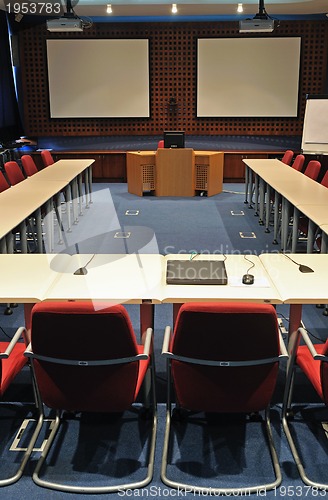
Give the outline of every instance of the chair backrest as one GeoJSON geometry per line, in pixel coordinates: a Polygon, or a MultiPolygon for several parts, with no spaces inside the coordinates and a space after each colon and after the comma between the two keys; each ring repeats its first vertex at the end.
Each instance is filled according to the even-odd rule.
{"type": "Polygon", "coordinates": [[[53,164],[54,162],[54,160],[50,151],[48,150],[42,150],[41,152],[41,156],[44,167],[46,167],[53,164]]]}
{"type": "Polygon", "coordinates": [[[302,171],[303,166],[305,161],[305,156],[301,154],[298,154],[295,159],[291,166],[298,171],[302,171]]]}
{"type": "Polygon", "coordinates": [[[35,304],[32,311],[31,342],[33,354],[69,360],[80,360],[80,365],[67,365],[38,360],[33,361],[37,384],[43,401],[49,408],[64,409],[71,411],[108,412],[124,411],[134,402],[139,365],[138,361],[104,366],[87,366],[88,362],[96,360],[109,360],[134,356],[139,352],[134,332],[127,312],[123,306],[97,303],[96,310],[91,301],[71,302],[48,302],[35,304]]]}
{"type": "Polygon", "coordinates": [[[321,182],[322,185],[328,188],[328,170],[327,170],[322,179],[321,182]]]}
{"type": "Polygon", "coordinates": [[[33,175],[38,172],[38,169],[31,155],[23,155],[21,158],[22,165],[26,176],[29,177],[33,175]]]}
{"type": "MultiPolygon", "coordinates": [[[[186,303],[180,309],[170,347],[170,351],[175,355],[208,360],[220,361],[224,363],[276,357],[280,352],[276,313],[273,306],[264,304],[218,303],[186,303]]],[[[263,410],[270,402],[275,387],[278,370],[277,361],[255,366],[207,366],[186,363],[172,359],[171,371],[177,399],[182,407],[191,410],[201,410],[211,412],[250,412],[263,410]]]]}
{"type": "Polygon", "coordinates": [[[16,161],[9,161],[4,164],[4,166],[7,178],[12,186],[17,184],[22,181],[26,179],[21,169],[16,161]]]}
{"type": "Polygon", "coordinates": [[[281,160],[284,163],[288,165],[292,165],[291,164],[294,154],[295,153],[291,150],[286,150],[286,151],[283,156],[281,160]]]}
{"type": "Polygon", "coordinates": [[[319,161],[315,160],[311,160],[306,167],[304,174],[314,180],[317,180],[318,177],[321,169],[321,164],[319,161]]]}
{"type": "MultiPolygon", "coordinates": [[[[321,361],[320,372],[321,381],[323,397],[323,400],[327,406],[328,402],[328,362],[321,361]]],[[[323,354],[328,357],[328,339],[327,339],[323,348],[323,354]]]]}
{"type": "Polygon", "coordinates": [[[10,184],[7,181],[2,171],[0,171],[0,192],[2,192],[10,188],[10,184]]]}
{"type": "Polygon", "coordinates": [[[159,140],[158,142],[158,146],[156,147],[160,148],[164,148],[164,140],[159,140]]]}

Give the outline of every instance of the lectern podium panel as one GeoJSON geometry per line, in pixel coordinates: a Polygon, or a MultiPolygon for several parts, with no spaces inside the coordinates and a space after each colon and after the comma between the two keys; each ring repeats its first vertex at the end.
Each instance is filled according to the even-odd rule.
{"type": "Polygon", "coordinates": [[[159,149],[156,151],[127,152],[127,170],[128,192],[140,196],[147,192],[151,192],[158,196],[194,196],[200,193],[206,193],[209,197],[222,192],[223,172],[223,160],[224,156],[223,152],[201,151],[194,151],[191,149],[159,149]]]}
{"type": "Polygon", "coordinates": [[[157,196],[169,196],[190,197],[195,195],[195,154],[193,150],[188,148],[176,149],[167,149],[158,149],[156,155],[156,169],[155,192],[157,196]]]}

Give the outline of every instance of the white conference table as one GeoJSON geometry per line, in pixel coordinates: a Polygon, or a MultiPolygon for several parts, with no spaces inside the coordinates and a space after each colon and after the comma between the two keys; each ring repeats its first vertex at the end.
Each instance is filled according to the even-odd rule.
{"type": "MultiPolygon", "coordinates": [[[[236,301],[281,304],[290,304],[289,334],[292,335],[301,324],[302,304],[328,303],[328,254],[269,254],[251,255],[245,256],[255,265],[250,269],[252,265],[243,255],[228,255],[225,261],[228,278],[228,285],[166,285],[166,260],[171,259],[189,259],[190,255],[182,254],[164,256],[156,254],[130,254],[126,255],[106,254],[71,255],[63,254],[0,254],[0,264],[2,271],[2,278],[0,282],[0,302],[7,303],[15,302],[25,304],[25,319],[28,330],[30,311],[34,303],[44,300],[92,300],[96,308],[100,301],[109,301],[113,303],[132,303],[140,305],[140,316],[141,332],[153,324],[154,304],[172,303],[175,316],[181,304],[189,301],[236,301]],[[242,285],[242,277],[247,271],[255,276],[254,285],[242,285]],[[315,271],[311,273],[301,273],[298,266],[289,259],[309,266],[315,271]],[[88,274],[82,275],[74,275],[75,270],[85,266],[88,274]]],[[[199,259],[223,260],[223,255],[205,255],[198,256],[199,259]]]]}
{"type": "MultiPolygon", "coordinates": [[[[41,207],[45,206],[46,214],[52,213],[52,198],[65,186],[65,182],[61,181],[56,181],[46,182],[40,181],[36,182],[32,176],[6,190],[0,194],[0,212],[2,215],[0,225],[0,240],[4,243],[6,236],[10,234],[13,229],[19,226],[20,228],[22,251],[27,253],[26,230],[26,221],[32,214],[36,214],[37,234],[38,241],[42,241],[41,214],[41,207]]],[[[12,249],[11,236],[7,242],[8,247],[12,249]]],[[[50,239],[51,226],[47,232],[50,239]]],[[[51,243],[49,239],[49,248],[51,247],[51,243]]],[[[3,245],[2,251],[6,251],[3,245]]],[[[42,252],[41,246],[38,250],[42,252]]],[[[46,219],[49,222],[50,217],[46,219]]]]}
{"type": "MultiPolygon", "coordinates": [[[[1,252],[5,252],[8,248],[12,250],[12,246],[10,234],[13,229],[19,226],[21,235],[22,250],[25,254],[27,250],[26,235],[26,226],[25,222],[32,214],[36,214],[37,234],[38,243],[42,241],[41,217],[41,207],[46,207],[48,229],[47,234],[48,238],[49,248],[53,248],[53,223],[51,215],[52,211],[52,199],[64,189],[68,187],[71,182],[75,183],[78,176],[90,169],[94,160],[80,160],[61,160],[8,189],[0,194],[0,213],[7,214],[1,218],[0,227],[0,232],[1,252]]],[[[56,206],[60,214],[60,204],[58,200],[56,206]]],[[[42,253],[42,244],[40,244],[38,250],[42,253]]],[[[77,189],[75,186],[74,193],[77,197],[77,189]]],[[[68,206],[67,213],[69,217],[70,210],[68,206]]],[[[74,196],[73,204],[77,203],[74,196]]],[[[61,221],[59,221],[59,232],[60,230],[61,221]]],[[[68,231],[70,228],[70,221],[68,224],[68,231]]]]}
{"type": "MultiPolygon", "coordinates": [[[[291,247],[292,254],[296,252],[298,235],[298,229],[300,213],[301,213],[309,219],[308,227],[307,242],[307,252],[310,253],[312,252],[314,242],[316,227],[320,227],[328,225],[328,205],[324,203],[322,204],[302,204],[294,207],[293,222],[292,249],[291,247]]],[[[325,248],[323,244],[321,251],[324,252],[325,248]]]]}
{"type": "Polygon", "coordinates": [[[268,253],[266,254],[261,254],[260,259],[275,285],[280,295],[282,302],[290,305],[289,324],[289,338],[295,333],[300,325],[302,316],[302,304],[324,304],[328,303],[328,254],[324,253],[316,254],[309,253],[303,254],[296,254],[268,253]],[[307,273],[303,273],[299,270],[299,266],[290,260],[290,258],[299,264],[308,266],[315,272],[307,273]]]}
{"type": "Polygon", "coordinates": [[[259,177],[259,194],[256,190],[255,196],[259,198],[260,202],[259,214],[261,223],[264,219],[265,192],[267,196],[266,231],[268,231],[269,222],[270,190],[273,189],[275,193],[275,203],[276,209],[274,215],[274,241],[277,241],[278,219],[278,212],[277,208],[279,194],[282,198],[281,228],[281,246],[282,250],[287,250],[288,228],[290,213],[290,206],[294,206],[294,212],[295,218],[293,232],[292,250],[296,249],[296,243],[295,239],[297,230],[296,224],[298,216],[297,210],[302,211],[300,208],[306,205],[318,205],[311,210],[311,220],[313,224],[310,229],[310,236],[308,244],[308,250],[311,243],[311,237],[314,225],[320,225],[322,212],[319,206],[323,209],[328,206],[328,189],[324,186],[278,160],[264,159],[244,159],[245,164],[254,174],[257,187],[259,177]]]}

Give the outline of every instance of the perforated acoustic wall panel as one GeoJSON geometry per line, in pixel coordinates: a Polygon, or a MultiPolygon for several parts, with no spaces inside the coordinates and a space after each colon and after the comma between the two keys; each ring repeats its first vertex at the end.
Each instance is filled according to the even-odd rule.
{"type": "MultiPolygon", "coordinates": [[[[301,57],[299,113],[297,118],[254,118],[250,119],[238,118],[196,118],[197,60],[197,38],[252,36],[238,34],[238,22],[202,23],[117,23],[97,24],[82,33],[49,33],[43,24],[36,26],[21,26],[19,34],[26,134],[38,136],[65,135],[69,136],[102,135],[152,135],[161,134],[164,129],[183,129],[187,134],[254,135],[301,135],[304,115],[306,94],[319,94],[325,92],[328,52],[328,23],[323,21],[281,21],[279,27],[270,35],[279,37],[298,36],[302,38],[301,57]],[[78,39],[79,37],[98,38],[149,38],[150,90],[151,118],[121,118],[50,119],[48,96],[46,45],[46,39],[55,38],[67,38],[78,39]]],[[[86,61],[86,72],[88,69],[88,61],[86,61]]]]}

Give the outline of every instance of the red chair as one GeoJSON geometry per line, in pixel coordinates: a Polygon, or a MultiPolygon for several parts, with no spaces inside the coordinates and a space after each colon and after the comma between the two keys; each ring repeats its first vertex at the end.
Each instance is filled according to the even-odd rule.
{"type": "Polygon", "coordinates": [[[291,150],[286,150],[286,151],[283,156],[281,160],[284,163],[288,165],[291,165],[294,154],[295,153],[291,150]]]}
{"type": "Polygon", "coordinates": [[[27,178],[33,175],[38,172],[38,169],[31,155],[24,155],[21,157],[21,161],[23,169],[27,178]]]}
{"type": "Polygon", "coordinates": [[[52,165],[54,162],[54,160],[50,151],[48,150],[42,150],[41,152],[41,156],[44,167],[46,167],[52,165]]]}
{"type": "Polygon", "coordinates": [[[328,170],[327,170],[322,179],[320,183],[324,186],[328,188],[328,170]]]}
{"type": "Polygon", "coordinates": [[[9,161],[4,164],[5,172],[10,184],[13,186],[26,179],[21,169],[16,161],[9,161]]]}
{"type": "Polygon", "coordinates": [[[159,140],[158,142],[158,146],[156,147],[160,148],[164,148],[164,140],[159,140]]]}
{"type": "Polygon", "coordinates": [[[0,172],[0,193],[10,188],[10,184],[7,181],[1,170],[0,172]]]}
{"type": "Polygon", "coordinates": [[[316,181],[320,173],[321,168],[321,164],[319,161],[315,160],[311,160],[306,167],[305,171],[304,172],[305,175],[316,181]]]}
{"type": "MultiPolygon", "coordinates": [[[[166,424],[162,461],[162,482],[171,487],[206,494],[228,495],[242,492],[247,493],[276,488],[281,482],[281,473],[270,430],[270,402],[277,380],[279,358],[288,356],[279,331],[276,313],[273,305],[245,303],[187,303],[181,306],[172,336],[170,327],[166,328],[162,352],[167,359],[168,394],[166,424]],[[266,484],[262,484],[263,478],[259,479],[259,484],[253,486],[209,487],[200,486],[168,478],[167,471],[168,460],[171,455],[170,443],[179,442],[179,437],[174,441],[170,418],[183,416],[178,428],[183,435],[188,431],[182,425],[187,426],[190,412],[225,413],[249,414],[264,411],[270,451],[276,479],[266,484]],[[171,391],[174,390],[176,404],[173,412],[171,391]]],[[[184,469],[193,471],[187,451],[186,457],[181,459],[184,469]]],[[[203,448],[209,449],[216,446],[206,437],[207,441],[203,448]]],[[[220,427],[215,433],[219,433],[225,438],[225,429],[220,427]]],[[[218,472],[219,467],[217,463],[214,468],[221,477],[225,472],[218,472]]],[[[243,419],[241,426],[247,425],[243,419]]],[[[174,470],[174,465],[170,463],[170,468],[174,470]]],[[[204,469],[204,478],[208,476],[204,469]]],[[[215,422],[214,415],[210,422],[215,422]]],[[[209,473],[213,476],[213,468],[209,473]]],[[[175,479],[178,473],[174,472],[175,479]]]]}
{"type": "Polygon", "coordinates": [[[291,166],[292,166],[292,168],[297,170],[298,171],[302,171],[303,166],[305,161],[305,156],[301,154],[300,154],[298,155],[297,155],[294,161],[291,166]]]}
{"type": "MultiPolygon", "coordinates": [[[[38,462],[32,478],[37,485],[68,492],[103,493],[143,487],[151,481],[153,471],[156,429],[156,405],[154,387],[154,371],[151,352],[152,340],[152,328],[144,332],[142,344],[138,344],[126,309],[120,305],[113,306],[106,303],[98,303],[94,306],[91,301],[71,302],[52,302],[37,303],[33,308],[31,316],[31,343],[26,353],[31,360],[35,381],[41,423],[44,418],[43,404],[56,411],[56,420],[47,445],[38,462]],[[60,481],[60,472],[58,483],[54,478],[55,471],[47,481],[46,473],[39,476],[54,438],[62,422],[61,415],[63,411],[73,412],[117,414],[131,408],[139,393],[147,373],[149,377],[151,401],[147,406],[152,411],[153,423],[150,433],[149,458],[146,468],[148,473],[144,479],[131,483],[86,486],[75,484],[65,484],[60,481]]],[[[130,448],[137,446],[138,436],[132,435],[130,448]]],[[[142,435],[142,446],[148,446],[146,436],[142,435]]],[[[102,449],[101,453],[110,454],[110,449],[106,451],[102,449]]],[[[38,433],[34,433],[32,442],[36,440],[38,433]]],[[[110,426],[110,415],[107,417],[110,426]]],[[[117,448],[115,442],[112,449],[117,448]]],[[[80,463],[74,467],[80,467],[80,463]]]]}
{"type": "MultiPolygon", "coordinates": [[[[297,467],[302,480],[306,484],[317,489],[328,489],[328,476],[314,479],[310,479],[309,474],[306,470],[303,459],[306,455],[306,450],[299,452],[300,444],[297,438],[297,434],[293,434],[290,429],[289,419],[295,416],[297,412],[301,417],[305,404],[297,404],[297,407],[292,405],[292,397],[294,381],[296,376],[296,369],[300,369],[309,381],[326,408],[328,404],[328,340],[322,344],[313,344],[307,332],[303,328],[299,328],[291,349],[290,363],[288,368],[283,405],[283,426],[297,467]],[[299,345],[301,337],[304,341],[304,345],[299,345]]],[[[302,435],[302,444],[310,443],[312,456],[319,452],[315,451],[316,440],[322,433],[323,441],[322,446],[326,446],[326,442],[327,438],[323,429],[319,430],[321,426],[320,421],[316,433],[312,432],[308,442],[306,435],[302,435]]],[[[320,469],[327,471],[327,462],[320,469]]]]}
{"type": "MultiPolygon", "coordinates": [[[[20,371],[23,369],[27,362],[24,352],[26,347],[24,342],[19,342],[24,331],[24,328],[19,328],[10,342],[0,342],[0,397],[2,398],[20,371]]],[[[22,475],[32,449],[28,449],[23,455],[22,459],[18,468],[15,460],[15,464],[16,472],[8,477],[0,480],[0,487],[12,484],[18,480],[22,475]]]]}

